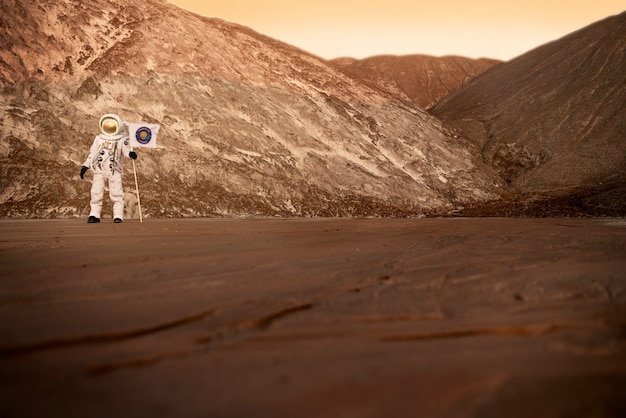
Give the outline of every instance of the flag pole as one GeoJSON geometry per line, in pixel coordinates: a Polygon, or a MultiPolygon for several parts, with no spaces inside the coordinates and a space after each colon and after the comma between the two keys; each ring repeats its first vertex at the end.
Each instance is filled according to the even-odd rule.
{"type": "Polygon", "coordinates": [[[142,215],[140,199],[138,184],[136,169],[135,161],[133,158],[132,161],[134,176],[136,188],[136,192],[138,204],[140,223],[142,223],[142,215]]]}

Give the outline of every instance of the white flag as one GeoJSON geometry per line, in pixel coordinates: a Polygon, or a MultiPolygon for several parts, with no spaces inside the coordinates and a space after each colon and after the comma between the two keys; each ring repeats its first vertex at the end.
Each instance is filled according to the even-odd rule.
{"type": "Polygon", "coordinates": [[[128,123],[130,142],[131,146],[136,147],[142,147],[157,148],[157,135],[160,128],[160,124],[136,123],[128,123]]]}

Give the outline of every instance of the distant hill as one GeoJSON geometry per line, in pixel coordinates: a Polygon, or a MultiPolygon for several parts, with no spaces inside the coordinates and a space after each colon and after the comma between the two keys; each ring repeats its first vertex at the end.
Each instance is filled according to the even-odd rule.
{"type": "Polygon", "coordinates": [[[624,213],[626,204],[626,12],[605,19],[486,71],[443,99],[432,109],[432,113],[473,141],[480,150],[485,161],[497,170],[513,191],[551,196],[573,196],[584,201],[580,204],[595,207],[614,208],[616,213],[624,213]]]}
{"type": "Polygon", "coordinates": [[[352,76],[362,80],[370,85],[376,86],[390,92],[402,100],[409,100],[428,110],[438,99],[455,90],[470,79],[501,62],[493,59],[474,59],[457,56],[436,57],[424,55],[408,55],[404,56],[382,55],[358,60],[350,58],[339,58],[330,62],[352,76]]]}

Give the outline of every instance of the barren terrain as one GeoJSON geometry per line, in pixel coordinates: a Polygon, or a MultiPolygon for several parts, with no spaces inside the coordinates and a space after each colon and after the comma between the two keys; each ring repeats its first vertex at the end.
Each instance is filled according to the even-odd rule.
{"type": "Polygon", "coordinates": [[[314,417],[405,417],[624,416],[626,412],[626,222],[622,219],[153,219],[89,225],[83,220],[0,220],[0,383],[0,416],[5,417],[314,417]]]}

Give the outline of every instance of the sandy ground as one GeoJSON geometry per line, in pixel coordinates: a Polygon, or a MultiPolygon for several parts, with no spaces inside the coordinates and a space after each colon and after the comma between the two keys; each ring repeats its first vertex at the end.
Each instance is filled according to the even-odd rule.
{"type": "Polygon", "coordinates": [[[82,220],[0,221],[0,417],[485,417],[626,416],[626,222],[622,219],[197,219],[179,220],[151,219],[114,224],[109,219],[93,226],[82,220]]]}

